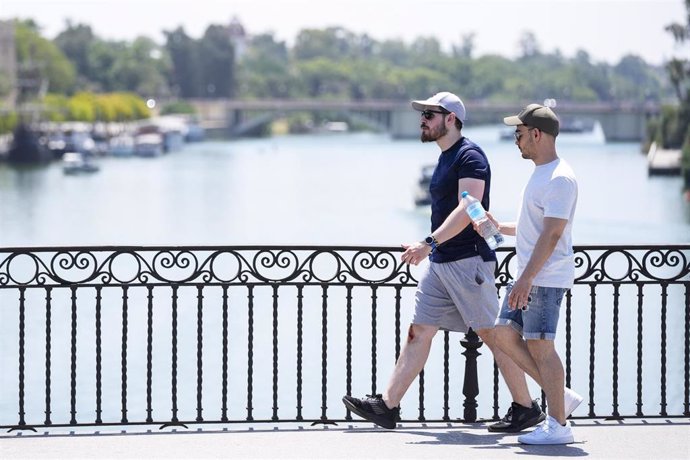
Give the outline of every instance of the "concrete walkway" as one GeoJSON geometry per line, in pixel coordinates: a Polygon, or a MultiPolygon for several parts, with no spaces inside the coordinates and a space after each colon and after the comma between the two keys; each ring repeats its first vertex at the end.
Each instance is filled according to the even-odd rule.
{"type": "Polygon", "coordinates": [[[0,436],[0,458],[4,460],[17,459],[77,458],[100,459],[216,458],[251,459],[409,459],[515,459],[541,457],[603,459],[690,459],[690,419],[648,419],[619,421],[585,420],[572,421],[576,442],[566,446],[526,446],[518,443],[515,435],[498,435],[489,433],[483,424],[400,424],[396,430],[385,430],[363,422],[327,427],[304,424],[254,424],[192,427],[188,430],[161,431],[156,427],[127,427],[126,432],[113,428],[90,430],[53,429],[42,433],[8,433],[0,436]]]}

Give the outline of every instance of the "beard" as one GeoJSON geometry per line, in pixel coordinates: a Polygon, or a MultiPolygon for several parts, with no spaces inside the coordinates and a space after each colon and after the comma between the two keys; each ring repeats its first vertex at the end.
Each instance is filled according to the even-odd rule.
{"type": "Polygon", "coordinates": [[[420,137],[421,142],[434,142],[448,133],[448,129],[446,128],[445,124],[441,124],[436,128],[427,128],[427,130],[422,130],[420,137]]]}

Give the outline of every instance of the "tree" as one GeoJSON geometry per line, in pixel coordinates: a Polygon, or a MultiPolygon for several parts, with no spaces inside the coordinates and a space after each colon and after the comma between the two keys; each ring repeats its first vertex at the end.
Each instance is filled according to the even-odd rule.
{"type": "MultiPolygon", "coordinates": [[[[690,190],[690,60],[681,58],[672,58],[667,65],[668,73],[680,104],[677,114],[677,120],[675,124],[675,129],[669,129],[667,133],[663,131],[664,121],[662,116],[662,135],[666,136],[665,141],[674,146],[682,146],[682,163],[686,190],[690,190]]],[[[683,45],[690,41],[690,0],[685,0],[686,14],[686,24],[674,23],[666,27],[667,31],[671,33],[678,44],[683,45]]]]}
{"type": "Polygon", "coordinates": [[[201,68],[201,80],[202,86],[200,96],[205,97],[223,97],[228,98],[234,96],[234,49],[231,43],[230,38],[225,27],[218,25],[212,25],[207,28],[203,37],[198,43],[199,57],[201,68]]]}
{"type": "Polygon", "coordinates": [[[41,36],[35,23],[30,21],[16,21],[15,32],[15,43],[19,74],[20,100],[30,99],[47,90],[66,93],[71,92],[74,88],[76,72],[72,64],[56,45],[41,36]]]}
{"type": "Polygon", "coordinates": [[[82,24],[74,25],[69,19],[66,23],[66,29],[55,38],[54,42],[71,62],[75,67],[79,75],[84,76],[90,79],[92,75],[92,70],[89,59],[89,50],[91,46],[96,38],[90,26],[82,24]]]}
{"type": "Polygon", "coordinates": [[[525,31],[521,36],[518,44],[521,54],[522,58],[527,58],[535,56],[540,54],[540,46],[538,42],[534,33],[530,31],[525,31]]]}
{"type": "Polygon", "coordinates": [[[198,97],[202,92],[202,78],[200,70],[200,58],[196,42],[187,35],[182,27],[178,27],[177,29],[171,32],[164,32],[166,37],[166,48],[170,56],[172,67],[172,71],[169,77],[170,83],[174,93],[176,93],[181,97],[198,97]]]}

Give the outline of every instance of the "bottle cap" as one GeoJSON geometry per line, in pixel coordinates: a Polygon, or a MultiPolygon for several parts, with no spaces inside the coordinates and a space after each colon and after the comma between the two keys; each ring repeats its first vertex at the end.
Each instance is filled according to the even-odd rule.
{"type": "Polygon", "coordinates": [[[469,193],[467,191],[463,191],[461,195],[463,198],[467,196],[469,193]]]}

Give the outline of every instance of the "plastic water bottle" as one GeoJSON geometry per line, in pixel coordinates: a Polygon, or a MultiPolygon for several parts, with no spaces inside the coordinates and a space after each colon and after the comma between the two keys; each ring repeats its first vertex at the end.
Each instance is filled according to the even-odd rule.
{"type": "Polygon", "coordinates": [[[486,212],[480,202],[466,191],[463,191],[461,195],[462,197],[462,202],[468,215],[474,223],[476,223],[478,227],[478,232],[486,241],[490,249],[494,250],[504,242],[504,238],[491,220],[487,217],[486,212]]]}

